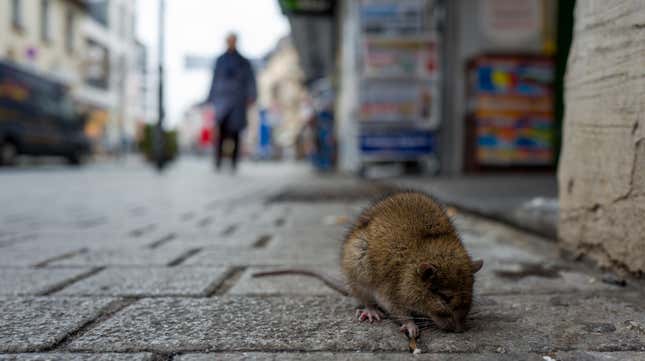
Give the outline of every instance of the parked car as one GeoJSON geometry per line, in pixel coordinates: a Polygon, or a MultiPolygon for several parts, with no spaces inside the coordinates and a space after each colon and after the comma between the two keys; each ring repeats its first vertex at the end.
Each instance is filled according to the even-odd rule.
{"type": "Polygon", "coordinates": [[[0,61],[0,165],[9,165],[14,163],[18,155],[46,155],[63,156],[72,164],[78,165],[89,151],[89,141],[83,132],[85,119],[73,106],[66,87],[63,83],[49,79],[16,65],[0,61]]]}

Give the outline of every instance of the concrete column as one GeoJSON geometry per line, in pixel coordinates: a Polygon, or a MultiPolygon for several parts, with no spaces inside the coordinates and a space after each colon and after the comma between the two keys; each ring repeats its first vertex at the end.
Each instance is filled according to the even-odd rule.
{"type": "Polygon", "coordinates": [[[562,155],[559,163],[560,223],[559,235],[565,248],[587,256],[610,268],[642,274],[645,270],[645,0],[583,0],[576,4],[574,35],[565,82],[565,112],[562,155]]]}

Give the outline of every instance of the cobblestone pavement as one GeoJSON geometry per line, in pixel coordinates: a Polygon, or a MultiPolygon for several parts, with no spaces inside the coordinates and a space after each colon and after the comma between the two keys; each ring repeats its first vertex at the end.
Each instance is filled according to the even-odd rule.
{"type": "Polygon", "coordinates": [[[316,280],[295,276],[254,279],[252,272],[284,266],[305,266],[338,273],[339,240],[347,221],[367,203],[367,198],[388,188],[338,176],[316,176],[300,165],[244,165],[238,175],[214,174],[205,162],[185,160],[160,176],[135,164],[90,166],[79,170],[64,168],[9,171],[0,175],[0,360],[375,360],[531,360],[645,360],[645,318],[642,288],[631,283],[624,287],[602,282],[600,273],[560,259],[554,244],[496,223],[456,212],[455,221],[471,254],[486,261],[476,280],[476,301],[466,333],[454,334],[425,329],[419,342],[423,355],[413,356],[407,352],[407,342],[391,320],[369,325],[354,320],[354,301],[338,295],[316,280]]]}

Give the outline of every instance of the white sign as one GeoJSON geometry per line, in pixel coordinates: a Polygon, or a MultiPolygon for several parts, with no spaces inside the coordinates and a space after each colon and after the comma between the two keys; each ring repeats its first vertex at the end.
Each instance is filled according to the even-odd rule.
{"type": "Polygon", "coordinates": [[[532,39],[539,35],[542,28],[543,15],[542,0],[484,0],[480,2],[481,10],[481,25],[483,32],[488,39],[501,45],[515,45],[532,39]]]}

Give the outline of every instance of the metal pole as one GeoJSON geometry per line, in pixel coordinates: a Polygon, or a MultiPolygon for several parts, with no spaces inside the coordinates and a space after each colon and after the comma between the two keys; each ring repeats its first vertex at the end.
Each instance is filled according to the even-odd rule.
{"type": "Polygon", "coordinates": [[[164,104],[164,65],[165,21],[165,0],[160,0],[158,15],[158,67],[158,120],[156,130],[156,143],[155,141],[156,148],[155,150],[156,166],[159,171],[165,166],[164,138],[163,125],[165,115],[164,104]]]}

